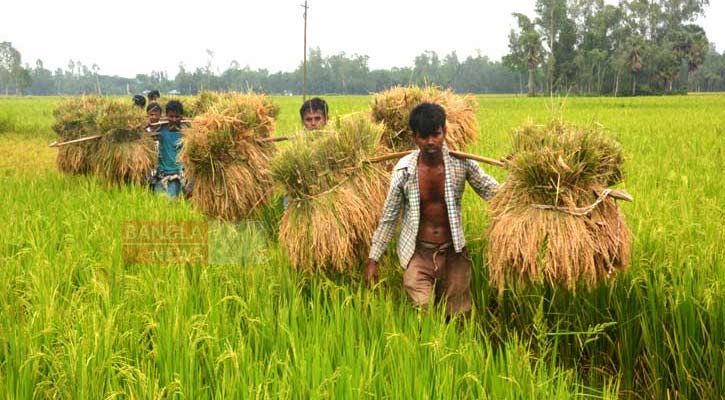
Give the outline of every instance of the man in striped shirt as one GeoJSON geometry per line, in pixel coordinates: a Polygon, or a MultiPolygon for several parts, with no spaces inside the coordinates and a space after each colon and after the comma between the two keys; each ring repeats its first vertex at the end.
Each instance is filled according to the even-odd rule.
{"type": "Polygon", "coordinates": [[[368,283],[374,283],[378,276],[378,262],[393,235],[401,210],[403,217],[397,249],[401,266],[405,269],[404,286],[412,302],[423,309],[427,309],[431,300],[446,300],[446,315],[465,313],[471,310],[470,279],[471,261],[468,255],[462,230],[461,213],[461,201],[467,180],[479,196],[487,200],[494,195],[498,187],[496,180],[486,174],[475,161],[461,159],[451,156],[445,143],[446,130],[444,109],[437,104],[422,103],[411,111],[409,123],[418,150],[402,158],[394,168],[390,187],[378,228],[374,235],[365,274],[368,283]]]}

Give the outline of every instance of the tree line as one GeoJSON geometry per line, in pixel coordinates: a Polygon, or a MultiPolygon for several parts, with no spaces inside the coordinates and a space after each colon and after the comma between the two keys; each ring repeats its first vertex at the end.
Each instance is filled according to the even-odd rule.
{"type": "MultiPolygon", "coordinates": [[[[0,78],[0,90],[6,94],[56,95],[100,93],[114,95],[128,95],[150,89],[158,89],[166,93],[174,90],[181,94],[195,94],[203,90],[228,91],[244,91],[251,90],[273,94],[301,94],[303,90],[303,68],[301,64],[292,72],[271,72],[266,69],[253,70],[234,61],[221,73],[215,72],[211,61],[204,66],[191,70],[180,64],[176,76],[170,77],[165,71],[153,71],[148,74],[138,74],[132,78],[103,75],[97,64],[87,65],[80,61],[70,60],[66,69],[58,68],[52,71],[46,68],[41,60],[36,61],[35,66],[22,65],[18,50],[13,49],[16,59],[8,68],[2,67],[3,74],[0,78]]],[[[365,94],[381,91],[392,86],[429,83],[452,88],[459,92],[482,93],[510,93],[517,90],[517,75],[500,62],[495,62],[479,54],[460,60],[454,51],[441,59],[435,52],[426,51],[415,58],[414,66],[398,68],[372,70],[368,65],[369,57],[365,55],[348,55],[344,53],[324,56],[319,48],[309,50],[308,61],[308,92],[318,94],[365,94]]]]}
{"type": "MultiPolygon", "coordinates": [[[[561,93],[584,95],[637,95],[683,93],[690,91],[725,91],[725,53],[718,53],[696,21],[705,12],[710,0],[620,0],[617,5],[604,4],[604,0],[536,0],[535,16],[514,13],[518,27],[509,33],[509,53],[498,62],[480,54],[460,59],[455,52],[441,57],[434,51],[426,51],[416,56],[411,66],[370,70],[368,55],[344,54],[323,55],[319,48],[310,49],[308,57],[308,92],[316,94],[364,94],[380,91],[395,85],[434,84],[464,93],[527,93],[531,95],[561,93]]],[[[166,93],[195,94],[203,90],[230,91],[255,91],[273,94],[301,94],[303,89],[303,65],[290,72],[271,72],[266,69],[252,69],[234,61],[222,72],[214,71],[212,50],[206,50],[209,56],[206,65],[188,70],[182,63],[172,78],[164,71],[155,71],[130,78],[105,75],[97,64],[88,65],[78,60],[70,60],[66,68],[46,69],[42,60],[36,60],[34,67],[22,61],[21,53],[7,41],[0,44],[0,93],[11,94],[54,95],[93,93],[126,95],[156,88],[166,93]]]]}
{"type": "Polygon", "coordinates": [[[565,92],[590,95],[623,95],[683,93],[689,91],[722,90],[721,82],[725,72],[721,61],[722,57],[708,41],[705,30],[694,22],[705,12],[710,0],[620,0],[617,5],[605,4],[603,0],[536,0],[535,16],[514,13],[519,26],[509,34],[509,52],[502,61],[525,79],[528,95],[534,95],[538,92],[551,93],[565,92]]]}

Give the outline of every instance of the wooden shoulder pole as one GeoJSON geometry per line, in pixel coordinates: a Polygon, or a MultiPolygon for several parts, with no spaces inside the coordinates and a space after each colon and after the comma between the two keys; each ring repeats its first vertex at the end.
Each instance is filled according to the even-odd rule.
{"type": "Polygon", "coordinates": [[[380,156],[370,158],[365,160],[364,162],[369,163],[374,163],[386,161],[394,159],[398,159],[403,157],[411,153],[412,153],[412,149],[411,151],[398,152],[387,154],[380,156]]]}
{"type": "Polygon", "coordinates": [[[59,143],[58,142],[54,142],[50,144],[49,143],[49,147],[61,147],[67,145],[83,142],[98,139],[102,137],[103,135],[98,134],[100,135],[95,135],[81,138],[59,143]]]}
{"type": "Polygon", "coordinates": [[[455,151],[449,151],[450,154],[459,158],[469,159],[477,161],[491,165],[501,167],[505,167],[505,163],[499,160],[473,154],[466,153],[455,151]]]}
{"type": "MultiPolygon", "coordinates": [[[[473,154],[466,153],[454,151],[449,151],[449,154],[458,158],[469,159],[485,163],[491,165],[499,167],[505,167],[505,163],[499,160],[473,154]]],[[[365,162],[372,163],[380,162],[394,159],[401,158],[413,152],[411,151],[406,151],[404,152],[399,152],[387,154],[367,159],[365,162]]]]}

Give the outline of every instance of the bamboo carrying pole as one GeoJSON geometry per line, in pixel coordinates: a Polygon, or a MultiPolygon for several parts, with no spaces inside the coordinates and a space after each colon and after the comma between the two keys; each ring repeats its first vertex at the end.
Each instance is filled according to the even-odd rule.
{"type": "MultiPolygon", "coordinates": [[[[449,151],[450,154],[460,158],[469,159],[500,167],[505,167],[505,163],[498,160],[473,154],[454,151],[449,151]]],[[[395,159],[401,158],[406,155],[410,154],[412,150],[408,151],[392,153],[381,156],[375,157],[365,160],[365,162],[372,163],[380,162],[395,159]]],[[[292,139],[290,136],[278,136],[269,138],[257,139],[257,143],[274,142],[283,141],[292,139]]]]}
{"type": "MultiPolygon", "coordinates": [[[[485,163],[491,165],[501,167],[505,167],[505,163],[499,160],[473,154],[460,152],[456,151],[449,151],[449,155],[450,154],[459,158],[469,159],[485,163]]],[[[366,162],[373,163],[385,161],[400,158],[409,154],[413,152],[412,150],[410,151],[392,153],[368,159],[366,162]]]]}
{"type": "MultiPolygon", "coordinates": [[[[104,135],[95,135],[63,142],[53,142],[49,144],[49,147],[60,147],[72,144],[75,144],[87,141],[89,141],[101,138],[104,135]]],[[[272,137],[259,139],[255,139],[257,143],[264,143],[284,141],[291,138],[288,136],[279,136],[277,137],[272,137]]],[[[151,132],[150,135],[157,135],[159,132],[151,132]]]]}
{"type": "MultiPolygon", "coordinates": [[[[163,119],[155,123],[150,123],[149,126],[157,126],[166,125],[169,123],[168,120],[163,120],[163,119]]],[[[183,119],[182,118],[181,123],[191,123],[191,120],[189,119],[183,119]]]]}
{"type": "Polygon", "coordinates": [[[49,147],[59,147],[71,144],[74,144],[101,138],[103,135],[98,134],[100,135],[95,135],[81,138],[59,143],[58,142],[54,142],[50,144],[49,143],[49,147]]]}
{"type": "Polygon", "coordinates": [[[279,136],[275,137],[270,137],[266,138],[256,139],[256,142],[259,143],[276,142],[289,140],[291,138],[288,136],[279,136]]]}
{"type": "MultiPolygon", "coordinates": [[[[469,159],[500,167],[505,168],[506,164],[502,161],[486,157],[473,154],[454,151],[449,151],[450,154],[459,158],[469,159]]],[[[413,152],[412,149],[411,151],[397,152],[375,157],[365,160],[365,162],[374,163],[401,158],[413,152]]],[[[607,196],[620,200],[630,202],[634,201],[633,196],[621,189],[614,189],[609,192],[607,196]]]]}
{"type": "MultiPolygon", "coordinates": [[[[61,147],[67,145],[74,144],[97,139],[101,138],[104,135],[100,134],[99,135],[95,135],[81,138],[63,142],[53,142],[49,144],[49,147],[61,147]]],[[[155,123],[148,124],[148,126],[160,126],[169,124],[167,120],[162,120],[155,123]]],[[[187,119],[183,119],[180,123],[189,123],[192,121],[187,119]]],[[[158,132],[152,132],[149,134],[153,135],[158,134],[158,132]]]]}

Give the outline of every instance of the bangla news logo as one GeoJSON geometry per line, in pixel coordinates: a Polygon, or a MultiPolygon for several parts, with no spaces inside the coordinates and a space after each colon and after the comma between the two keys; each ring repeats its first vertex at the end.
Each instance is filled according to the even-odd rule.
{"type": "Polygon", "coordinates": [[[208,250],[208,226],[206,222],[183,222],[171,221],[151,222],[147,221],[139,222],[127,222],[122,223],[122,255],[124,263],[142,265],[172,265],[207,264],[209,259],[208,250]]]}

